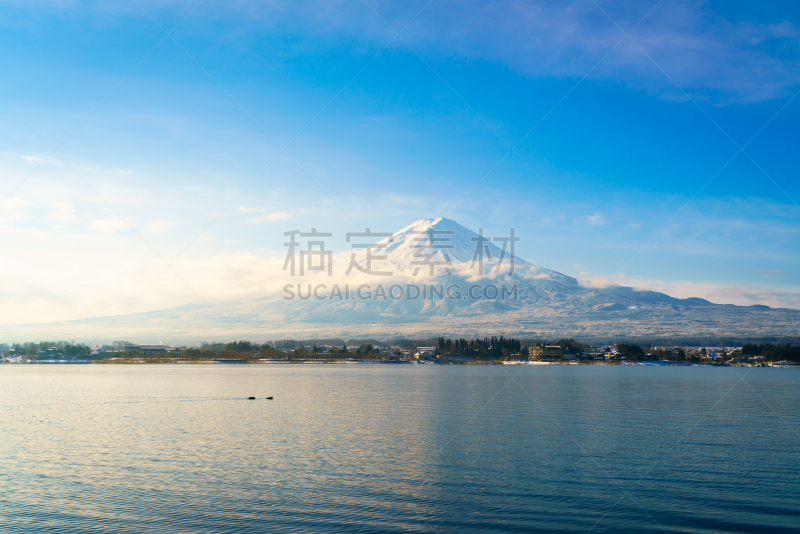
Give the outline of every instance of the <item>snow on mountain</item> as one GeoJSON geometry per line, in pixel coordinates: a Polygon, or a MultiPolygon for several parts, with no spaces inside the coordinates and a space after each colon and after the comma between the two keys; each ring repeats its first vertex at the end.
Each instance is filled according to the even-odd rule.
{"type": "Polygon", "coordinates": [[[440,250],[442,256],[447,255],[453,263],[465,265],[470,264],[476,259],[475,252],[479,241],[483,246],[483,253],[485,257],[497,260],[502,257],[509,262],[513,261],[520,265],[526,263],[511,253],[510,248],[504,251],[493,242],[492,237],[484,236],[482,240],[480,235],[464,227],[452,220],[440,217],[436,219],[427,219],[419,220],[378,243],[375,249],[376,254],[385,253],[388,257],[388,262],[394,264],[401,270],[406,271],[412,268],[415,262],[419,262],[419,256],[433,250],[440,250]]]}
{"type": "MultiPolygon", "coordinates": [[[[470,230],[450,219],[441,218],[420,220],[387,237],[367,241],[371,246],[369,250],[365,248],[355,253],[355,261],[361,269],[353,268],[348,275],[352,277],[367,269],[369,263],[372,271],[391,272],[393,277],[402,280],[420,281],[434,279],[444,281],[446,276],[457,275],[465,279],[493,278],[504,277],[520,273],[524,276],[557,281],[568,284],[578,284],[577,279],[530,264],[514,254],[515,244],[521,239],[510,231],[506,236],[490,236],[470,230]]],[[[377,282],[377,278],[358,280],[377,282]]]]}

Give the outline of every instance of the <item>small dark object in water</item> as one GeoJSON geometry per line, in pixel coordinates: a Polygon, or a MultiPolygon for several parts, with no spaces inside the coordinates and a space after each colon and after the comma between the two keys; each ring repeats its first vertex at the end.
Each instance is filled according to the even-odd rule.
{"type": "Polygon", "coordinates": [[[248,397],[248,400],[254,400],[257,398],[255,397],[248,397]]]}
{"type": "Polygon", "coordinates": [[[273,397],[271,396],[269,397],[267,397],[266,400],[273,400],[273,397]]]}

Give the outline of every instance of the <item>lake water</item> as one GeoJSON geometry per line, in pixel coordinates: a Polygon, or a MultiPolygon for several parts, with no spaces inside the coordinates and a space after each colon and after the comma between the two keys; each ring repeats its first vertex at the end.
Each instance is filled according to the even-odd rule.
{"type": "Polygon", "coordinates": [[[632,366],[243,365],[6,365],[0,365],[0,532],[403,532],[800,532],[800,370],[759,368],[665,368],[632,366]]]}

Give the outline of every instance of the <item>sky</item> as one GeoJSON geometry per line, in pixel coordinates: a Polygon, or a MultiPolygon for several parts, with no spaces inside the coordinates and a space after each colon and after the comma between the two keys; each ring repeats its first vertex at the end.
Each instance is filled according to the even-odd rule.
{"type": "Polygon", "coordinates": [[[286,254],[284,232],[297,229],[333,232],[330,247],[346,251],[345,233],[363,229],[392,233],[422,218],[448,217],[488,235],[506,235],[512,226],[520,238],[516,254],[538,265],[600,285],[614,283],[725,303],[800,308],[800,185],[797,150],[800,139],[800,5],[783,2],[608,1],[540,2],[515,0],[486,2],[270,1],[53,1],[0,1],[0,270],[0,325],[56,321],[159,309],[191,302],[242,298],[268,292],[286,254]]]}

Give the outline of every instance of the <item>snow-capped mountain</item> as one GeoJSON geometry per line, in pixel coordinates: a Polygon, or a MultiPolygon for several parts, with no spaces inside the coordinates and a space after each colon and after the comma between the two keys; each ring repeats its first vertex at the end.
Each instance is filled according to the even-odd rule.
{"type": "MultiPolygon", "coordinates": [[[[499,263],[523,265],[527,263],[513,254],[511,239],[520,240],[516,236],[483,236],[464,227],[452,220],[440,217],[436,219],[423,219],[412,224],[390,236],[378,241],[370,253],[374,255],[384,255],[386,259],[384,265],[406,273],[425,270],[419,266],[425,263],[423,258],[434,251],[439,251],[432,260],[443,267],[449,262],[461,268],[477,268],[479,256],[493,267],[499,263]],[[496,245],[501,242],[502,249],[496,245]]],[[[365,250],[357,255],[359,263],[364,264],[368,252],[365,250]]]]}
{"type": "Polygon", "coordinates": [[[800,311],[714,304],[700,298],[678,299],[662,293],[619,286],[595,288],[572,277],[531,264],[513,254],[516,235],[490,236],[467,229],[450,218],[422,219],[389,236],[365,230],[351,237],[352,253],[327,257],[300,246],[293,261],[308,268],[285,274],[284,291],[243,301],[202,303],[126,316],[75,321],[46,325],[16,326],[15,330],[23,338],[27,331],[55,339],[79,338],[84,330],[93,338],[99,326],[110,323],[103,335],[109,339],[136,338],[168,338],[174,342],[195,342],[202,339],[264,339],[344,336],[357,337],[381,337],[502,334],[546,338],[567,336],[589,340],[680,338],[780,339],[800,336],[800,311]]]}
{"type": "Polygon", "coordinates": [[[541,303],[586,292],[576,279],[529,263],[514,255],[514,243],[519,240],[510,230],[507,236],[486,236],[481,230],[474,232],[448,218],[420,220],[390,236],[369,241],[367,247],[338,262],[338,269],[292,280],[289,291],[282,295],[284,316],[291,321],[340,324],[345,320],[350,323],[403,323],[428,320],[434,317],[471,316],[510,311],[533,301],[541,303]],[[342,293],[331,293],[337,287],[342,293]]]}
{"type": "Polygon", "coordinates": [[[449,276],[459,276],[464,279],[477,280],[483,278],[495,279],[512,277],[516,274],[541,279],[548,279],[568,284],[578,284],[577,279],[533,265],[515,255],[515,244],[521,239],[510,229],[507,236],[486,236],[480,228],[477,233],[449,219],[441,218],[420,220],[389,236],[362,237],[362,248],[346,260],[339,260],[337,273],[341,274],[345,266],[344,274],[349,278],[338,277],[335,281],[340,283],[361,281],[386,284],[389,280],[381,280],[381,275],[357,278],[358,274],[368,271],[391,274],[392,281],[403,281],[418,282],[429,280],[447,281],[449,276]],[[352,262],[359,266],[350,268],[352,262]]]}

